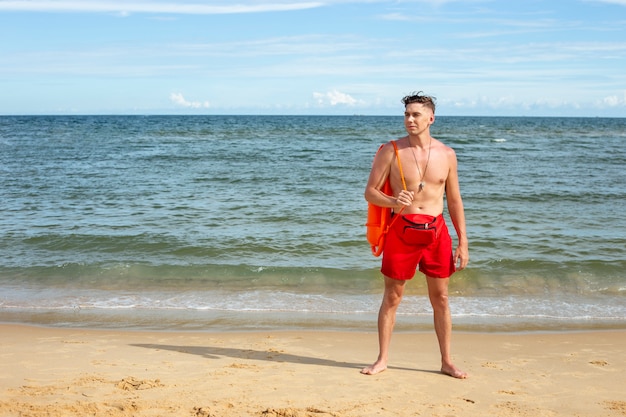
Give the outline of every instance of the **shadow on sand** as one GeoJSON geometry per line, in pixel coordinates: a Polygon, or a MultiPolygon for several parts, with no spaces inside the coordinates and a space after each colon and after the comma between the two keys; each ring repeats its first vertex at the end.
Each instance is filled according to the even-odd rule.
{"type": "MultiPolygon", "coordinates": [[[[351,362],[345,362],[307,356],[295,355],[275,350],[264,350],[242,349],[219,347],[195,346],[184,346],[153,344],[131,344],[131,346],[142,348],[157,350],[164,350],[199,356],[208,359],[218,359],[222,357],[230,357],[236,359],[266,361],[280,363],[290,363],[355,369],[359,371],[370,364],[351,362]]],[[[440,374],[439,371],[389,366],[388,369],[440,374]]]]}

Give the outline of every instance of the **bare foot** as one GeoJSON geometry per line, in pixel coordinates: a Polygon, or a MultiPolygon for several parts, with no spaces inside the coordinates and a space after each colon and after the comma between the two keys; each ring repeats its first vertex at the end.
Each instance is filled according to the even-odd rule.
{"type": "Polygon", "coordinates": [[[452,377],[460,379],[464,379],[468,378],[468,374],[455,367],[454,365],[448,365],[446,366],[442,366],[441,371],[442,374],[448,375],[452,377]]]}
{"type": "Polygon", "coordinates": [[[386,364],[378,361],[372,365],[365,368],[361,370],[361,373],[367,375],[373,375],[377,374],[386,370],[387,368],[386,364]]]}

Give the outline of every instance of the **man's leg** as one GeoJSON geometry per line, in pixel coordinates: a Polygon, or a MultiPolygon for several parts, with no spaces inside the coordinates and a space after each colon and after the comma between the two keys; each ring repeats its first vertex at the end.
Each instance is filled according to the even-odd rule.
{"type": "Polygon", "coordinates": [[[397,309],[401,301],[406,281],[393,279],[384,276],[385,286],[383,298],[379,312],[378,319],[379,355],[375,363],[370,366],[363,369],[361,373],[369,375],[373,375],[381,372],[387,369],[388,356],[391,338],[395,322],[397,309]]]}
{"type": "Polygon", "coordinates": [[[449,278],[437,278],[427,277],[429,297],[434,313],[434,325],[440,348],[442,364],[441,372],[456,378],[466,379],[468,375],[454,366],[451,357],[451,339],[452,325],[448,299],[448,288],[449,278]]]}

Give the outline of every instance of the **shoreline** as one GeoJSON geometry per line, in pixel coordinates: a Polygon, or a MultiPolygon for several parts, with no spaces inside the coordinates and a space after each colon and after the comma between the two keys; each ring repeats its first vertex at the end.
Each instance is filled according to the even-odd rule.
{"type": "MultiPolygon", "coordinates": [[[[344,328],[320,328],[313,325],[306,327],[290,327],[282,328],[278,326],[267,328],[257,328],[251,327],[242,329],[232,328],[216,328],[196,329],[166,328],[114,327],[103,327],[51,325],[46,324],[0,321],[0,331],[7,328],[24,329],[36,329],[65,332],[108,332],[126,334],[177,334],[186,335],[259,334],[263,333],[282,334],[294,333],[298,334],[319,333],[326,334],[341,333],[358,335],[377,334],[375,322],[369,329],[348,327],[344,328]]],[[[465,335],[470,337],[484,335],[504,336],[509,335],[515,336],[534,335],[550,335],[612,333],[624,333],[626,338],[626,329],[618,326],[614,327],[582,328],[564,328],[560,329],[546,328],[518,329],[504,330],[500,328],[496,330],[489,329],[469,330],[453,326],[453,335],[465,335]]],[[[434,334],[434,326],[430,326],[407,328],[395,328],[393,334],[415,335],[434,334]]]]}
{"type": "MultiPolygon", "coordinates": [[[[227,332],[233,329],[247,331],[298,331],[321,330],[347,332],[365,332],[376,331],[377,311],[355,313],[298,311],[241,311],[223,310],[163,309],[122,308],[118,309],[87,309],[3,309],[0,313],[0,324],[27,325],[84,330],[95,329],[130,331],[168,331],[227,332]]],[[[570,318],[543,316],[508,315],[496,316],[468,315],[452,313],[453,331],[473,333],[561,332],[626,330],[626,318],[570,318]]],[[[428,332],[433,330],[432,312],[425,310],[418,314],[406,314],[402,311],[398,312],[395,332],[428,332]]]]}
{"type": "MultiPolygon", "coordinates": [[[[350,323],[343,326],[324,326],[329,323],[314,322],[304,326],[297,323],[293,325],[281,325],[277,323],[265,326],[258,323],[249,323],[248,327],[237,327],[232,325],[195,327],[186,328],[173,326],[167,327],[154,327],[131,324],[124,327],[89,325],[80,325],[76,323],[50,324],[35,322],[12,321],[0,320],[0,329],[7,328],[27,328],[82,332],[110,332],[147,334],[194,334],[203,335],[277,333],[321,333],[376,334],[376,316],[367,320],[360,320],[367,325],[353,327],[350,323]]],[[[453,323],[453,335],[462,334],[470,336],[483,335],[542,335],[613,333],[626,333],[626,328],[620,324],[613,325],[604,323],[595,324],[591,323],[584,326],[560,326],[556,323],[546,326],[539,325],[532,327],[525,326],[495,325],[480,325],[467,327],[453,323]]],[[[407,335],[434,334],[434,328],[432,322],[404,322],[399,318],[394,329],[394,334],[403,334],[407,335]]]]}
{"type": "Polygon", "coordinates": [[[393,335],[389,370],[374,376],[360,375],[360,369],[372,363],[377,353],[376,331],[327,331],[305,330],[215,331],[95,329],[64,328],[0,323],[0,339],[3,347],[0,368],[0,417],[48,415],[54,417],[93,415],[146,417],[155,415],[212,416],[355,417],[408,415],[437,416],[452,415],[475,416],[496,415],[500,417],[533,415],[567,417],[582,415],[589,417],[626,416],[626,404],[622,390],[626,359],[626,330],[503,333],[457,332],[453,334],[453,354],[456,364],[471,375],[468,380],[456,380],[439,373],[438,350],[434,331],[402,332],[393,335]]]}

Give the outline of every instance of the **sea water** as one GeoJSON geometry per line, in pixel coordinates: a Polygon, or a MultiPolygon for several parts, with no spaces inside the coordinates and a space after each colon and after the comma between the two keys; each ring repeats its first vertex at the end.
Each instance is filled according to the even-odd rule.
{"type": "MultiPolygon", "coordinates": [[[[362,195],[374,155],[380,144],[405,135],[402,116],[1,116],[0,121],[0,321],[58,326],[174,330],[346,329],[375,331],[383,284],[379,259],[372,256],[365,238],[366,203],[362,195]]],[[[455,328],[471,331],[506,331],[626,328],[626,222],[622,210],[626,197],[626,119],[494,117],[439,117],[430,133],[456,150],[470,245],[470,266],[450,278],[450,301],[455,328]]],[[[398,331],[432,329],[432,316],[423,275],[419,274],[408,285],[398,314],[398,331]]]]}

